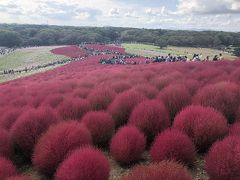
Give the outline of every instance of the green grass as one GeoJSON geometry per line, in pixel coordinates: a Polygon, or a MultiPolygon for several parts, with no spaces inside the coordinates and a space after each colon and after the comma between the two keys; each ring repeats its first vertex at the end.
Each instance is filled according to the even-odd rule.
{"type": "Polygon", "coordinates": [[[19,69],[23,68],[28,67],[39,65],[58,60],[66,59],[66,57],[65,56],[61,56],[55,55],[49,51],[55,47],[40,47],[38,48],[29,48],[16,50],[15,52],[8,54],[10,55],[0,56],[0,71],[2,71],[5,69],[19,69]]]}
{"type": "MultiPolygon", "coordinates": [[[[56,48],[55,46],[50,46],[48,47],[42,47],[32,48],[20,49],[13,52],[8,55],[2,56],[0,56],[0,71],[12,69],[16,70],[19,69],[23,69],[26,67],[30,67],[45,64],[50,62],[54,62],[58,60],[63,60],[67,58],[68,57],[56,55],[51,53],[50,50],[56,48]]],[[[0,75],[0,82],[4,82],[15,79],[31,75],[37,73],[52,69],[60,65],[55,65],[57,66],[52,66],[42,69],[40,69],[36,71],[29,71],[26,73],[24,72],[20,73],[16,73],[13,75],[8,74],[6,75],[0,75]]]]}
{"type": "Polygon", "coordinates": [[[200,48],[184,47],[180,47],[168,46],[167,48],[161,49],[157,46],[144,44],[130,43],[125,43],[121,45],[126,49],[126,51],[127,53],[136,54],[138,55],[152,57],[161,55],[165,56],[170,53],[171,54],[174,56],[180,56],[178,55],[185,56],[186,56],[191,59],[192,58],[194,53],[198,54],[202,54],[203,59],[209,55],[211,60],[215,55],[219,55],[221,52],[226,60],[227,59],[232,60],[236,58],[236,57],[230,54],[229,53],[214,49],[206,48],[200,48]]]}

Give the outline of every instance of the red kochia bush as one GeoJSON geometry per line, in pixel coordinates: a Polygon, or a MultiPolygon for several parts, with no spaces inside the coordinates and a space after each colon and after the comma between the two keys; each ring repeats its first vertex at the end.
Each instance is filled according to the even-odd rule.
{"type": "Polygon", "coordinates": [[[47,99],[46,97],[43,103],[44,105],[48,105],[52,107],[52,108],[56,108],[63,100],[63,96],[60,94],[49,94],[51,95],[47,96],[47,99]]]}
{"type": "Polygon", "coordinates": [[[210,85],[206,86],[199,90],[193,99],[194,104],[199,104],[205,106],[209,106],[215,108],[220,111],[226,116],[230,123],[234,122],[234,117],[240,101],[240,94],[239,87],[237,84],[228,82],[223,82],[212,85],[210,85]]]}
{"type": "Polygon", "coordinates": [[[236,111],[235,114],[235,122],[240,122],[240,106],[239,106],[236,111]]]}
{"type": "Polygon", "coordinates": [[[145,148],[146,140],[144,134],[137,129],[136,127],[132,126],[127,126],[120,129],[119,129],[112,139],[111,141],[110,148],[111,153],[115,160],[119,161],[120,163],[127,164],[134,162],[140,159],[143,152],[144,152],[145,148]]]}
{"type": "Polygon", "coordinates": [[[221,113],[214,109],[209,107],[195,106],[189,106],[179,113],[176,117],[174,121],[173,127],[183,131],[190,137],[191,137],[194,143],[200,152],[204,152],[217,140],[224,137],[227,133],[228,131],[228,127],[226,118],[221,113]]]}
{"type": "Polygon", "coordinates": [[[6,180],[31,180],[29,176],[12,176],[5,179],[6,180]]]}
{"type": "Polygon", "coordinates": [[[240,122],[236,122],[238,123],[235,123],[230,127],[229,132],[230,135],[235,135],[240,136],[240,122]]]}
{"type": "Polygon", "coordinates": [[[46,132],[49,126],[55,124],[59,122],[59,118],[58,117],[51,108],[47,107],[41,107],[37,109],[32,109],[26,110],[26,112],[20,116],[13,126],[12,127],[10,131],[11,133],[12,142],[14,142],[21,150],[25,155],[30,156],[34,146],[37,142],[40,136],[45,132],[46,132]]]}
{"type": "Polygon", "coordinates": [[[97,87],[89,94],[88,99],[93,110],[105,110],[108,106],[113,100],[116,95],[116,93],[112,90],[110,88],[104,87],[97,87]]]}
{"type": "Polygon", "coordinates": [[[125,80],[126,81],[118,81],[111,84],[111,88],[117,93],[121,93],[125,91],[130,89],[131,88],[131,84],[125,80]]]}
{"type": "Polygon", "coordinates": [[[0,157],[0,178],[1,180],[5,180],[8,177],[16,175],[16,169],[12,162],[2,157],[0,157]]]}
{"type": "Polygon", "coordinates": [[[139,93],[133,90],[129,90],[118,95],[111,104],[108,109],[108,110],[113,117],[113,118],[115,121],[116,126],[118,127],[126,123],[127,122],[130,115],[135,106],[147,98],[140,93],[139,93]]]}
{"type": "Polygon", "coordinates": [[[236,180],[240,179],[240,137],[236,136],[230,136],[219,142],[216,142],[211,148],[209,152],[205,158],[206,163],[205,164],[205,168],[207,172],[212,180],[236,180]]]}
{"type": "Polygon", "coordinates": [[[157,164],[143,165],[138,166],[132,170],[129,174],[126,175],[121,179],[126,180],[191,180],[193,179],[190,173],[191,172],[188,172],[186,168],[179,164],[173,161],[163,161],[157,164]]]}
{"type": "Polygon", "coordinates": [[[8,130],[10,129],[13,124],[17,119],[23,110],[24,109],[12,107],[9,107],[2,117],[0,117],[0,127],[2,127],[8,130]]]}
{"type": "Polygon", "coordinates": [[[86,98],[89,94],[91,92],[91,88],[84,87],[80,87],[76,89],[75,89],[73,93],[74,98],[75,97],[82,98],[86,98]]]}
{"type": "Polygon", "coordinates": [[[91,135],[89,131],[86,126],[77,122],[63,122],[59,124],[50,128],[40,139],[35,148],[32,161],[34,165],[39,172],[48,176],[54,174],[54,173],[58,166],[64,159],[68,153],[77,148],[83,145],[91,144],[91,135]]]}
{"type": "Polygon", "coordinates": [[[150,150],[151,158],[154,162],[160,162],[164,160],[172,160],[179,161],[188,165],[190,165],[194,162],[196,153],[195,152],[195,148],[193,143],[189,137],[185,134],[177,130],[172,129],[171,131],[170,129],[163,132],[157,136],[150,150]]]}
{"type": "Polygon", "coordinates": [[[170,114],[170,119],[173,120],[176,114],[182,110],[183,108],[191,103],[191,97],[188,91],[185,86],[179,85],[169,85],[169,86],[165,88],[159,93],[157,98],[163,102],[167,108],[170,114]]]}
{"type": "Polygon", "coordinates": [[[115,128],[114,120],[112,118],[108,113],[104,112],[88,112],[81,120],[87,127],[91,133],[94,144],[99,145],[106,145],[106,143],[108,143],[112,136],[114,132],[115,128]]]}
{"type": "Polygon", "coordinates": [[[7,158],[10,158],[12,154],[12,148],[11,144],[10,133],[4,129],[0,128],[0,156],[7,158]]]}
{"type": "Polygon", "coordinates": [[[144,94],[147,98],[152,99],[156,97],[158,93],[158,89],[153,86],[149,84],[148,84],[144,83],[146,84],[142,84],[135,86],[137,87],[134,87],[135,90],[139,92],[144,94]]]}
{"type": "Polygon", "coordinates": [[[55,175],[55,180],[64,180],[68,179],[75,180],[109,180],[110,168],[109,162],[102,152],[93,148],[89,147],[85,148],[81,148],[73,152],[60,166],[57,171],[55,175]]]}
{"type": "Polygon", "coordinates": [[[146,137],[147,136],[149,141],[152,141],[155,136],[160,132],[169,127],[170,123],[169,117],[168,113],[164,104],[156,100],[146,100],[136,106],[131,115],[128,123],[135,126],[145,133],[146,137]]]}
{"type": "Polygon", "coordinates": [[[74,98],[76,99],[70,98],[72,99],[67,99],[62,102],[59,106],[58,109],[59,113],[64,120],[79,120],[83,115],[89,111],[91,110],[90,105],[88,101],[84,99],[74,98]]]}

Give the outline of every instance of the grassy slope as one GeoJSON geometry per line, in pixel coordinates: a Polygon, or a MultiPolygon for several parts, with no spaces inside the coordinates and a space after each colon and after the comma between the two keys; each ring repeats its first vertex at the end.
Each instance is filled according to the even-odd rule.
{"type": "Polygon", "coordinates": [[[126,49],[127,52],[144,56],[151,56],[149,57],[161,55],[166,55],[169,53],[171,53],[173,55],[183,55],[189,57],[187,58],[192,58],[193,54],[195,53],[200,54],[200,52],[203,56],[204,59],[206,56],[210,56],[210,59],[212,59],[214,55],[218,55],[221,53],[222,53],[225,59],[229,59],[232,60],[236,58],[236,57],[231,55],[231,54],[217,50],[213,49],[205,48],[200,48],[182,47],[178,47],[170,46],[164,49],[160,49],[158,46],[142,44],[135,44],[125,43],[121,45],[126,49]]]}
{"type": "MultiPolygon", "coordinates": [[[[57,47],[51,46],[50,47],[46,47],[30,48],[16,50],[16,51],[8,55],[4,56],[0,56],[0,71],[2,71],[5,69],[22,69],[26,67],[29,67],[48,63],[49,62],[53,62],[53,61],[66,59],[66,57],[64,56],[55,55],[50,52],[50,50],[55,48],[57,47]]],[[[26,76],[43,71],[48,70],[55,67],[52,66],[47,68],[41,69],[37,71],[33,71],[26,73],[17,74],[11,75],[0,75],[0,82],[2,82],[22,77],[26,76]]]]}

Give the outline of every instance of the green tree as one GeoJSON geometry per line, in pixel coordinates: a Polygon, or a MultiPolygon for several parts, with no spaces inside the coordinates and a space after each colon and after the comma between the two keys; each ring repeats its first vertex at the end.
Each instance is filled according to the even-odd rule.
{"type": "Polygon", "coordinates": [[[1,30],[0,33],[0,46],[9,47],[20,46],[22,44],[22,40],[19,34],[13,31],[9,31],[1,30]]]}
{"type": "Polygon", "coordinates": [[[236,47],[238,48],[235,48],[233,53],[235,56],[240,57],[240,47],[236,47]]]}
{"type": "Polygon", "coordinates": [[[162,39],[159,39],[154,43],[162,49],[168,46],[168,44],[166,40],[161,38],[162,39]]]}

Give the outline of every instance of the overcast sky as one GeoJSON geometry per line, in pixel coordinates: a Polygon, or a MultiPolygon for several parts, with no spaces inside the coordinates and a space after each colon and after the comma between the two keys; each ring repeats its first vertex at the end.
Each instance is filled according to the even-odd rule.
{"type": "Polygon", "coordinates": [[[240,31],[240,0],[0,0],[0,23],[43,24],[82,26],[107,26],[147,28],[180,29],[211,30],[236,31],[240,31]]]}

